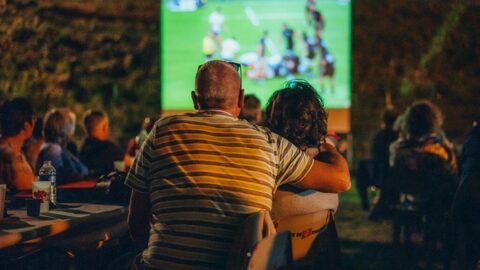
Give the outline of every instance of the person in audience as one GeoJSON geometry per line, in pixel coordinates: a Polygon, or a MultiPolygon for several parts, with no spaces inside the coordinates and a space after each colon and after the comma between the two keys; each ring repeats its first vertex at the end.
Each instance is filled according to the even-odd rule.
{"type": "Polygon", "coordinates": [[[130,168],[137,153],[141,146],[148,136],[148,135],[153,128],[154,125],[159,118],[157,117],[145,117],[143,121],[142,126],[140,131],[137,135],[130,139],[127,146],[127,150],[125,155],[124,160],[126,168],[130,168]]]}
{"type": "Polygon", "coordinates": [[[71,119],[72,123],[71,127],[69,130],[69,138],[70,138],[66,146],[66,150],[67,148],[74,156],[78,158],[79,157],[78,152],[78,147],[76,143],[72,140],[73,137],[75,132],[76,120],[77,119],[76,114],[72,111],[68,110],[69,118],[71,119]]]}
{"type": "Polygon", "coordinates": [[[446,137],[442,129],[443,123],[443,116],[439,108],[434,104],[427,100],[420,100],[412,104],[405,113],[404,120],[405,138],[401,138],[393,143],[395,144],[391,148],[390,159],[391,163],[390,166],[394,166],[396,158],[398,158],[397,153],[403,148],[413,147],[419,151],[434,154],[448,161],[452,169],[457,170],[457,161],[454,153],[452,144],[446,137]]]}
{"type": "Polygon", "coordinates": [[[377,181],[383,182],[386,177],[388,173],[389,163],[389,154],[390,144],[398,139],[398,132],[394,128],[394,124],[399,114],[395,107],[389,105],[384,111],[382,117],[381,129],[375,133],[372,139],[371,144],[371,154],[374,161],[374,177],[378,178],[377,181]]]}
{"type": "Polygon", "coordinates": [[[455,265],[459,267],[453,269],[474,269],[478,268],[480,260],[480,186],[480,117],[478,117],[468,135],[463,146],[462,154],[459,161],[460,175],[461,182],[456,192],[452,206],[450,216],[450,224],[452,228],[453,235],[451,244],[453,252],[453,258],[455,258],[455,265]]]}
{"type": "Polygon", "coordinates": [[[250,95],[245,95],[244,102],[244,106],[241,111],[238,119],[242,119],[246,120],[251,123],[257,125],[262,123],[262,112],[260,100],[254,95],[252,94],[250,95]]]}
{"type": "MultiPolygon", "coordinates": [[[[271,96],[266,109],[266,117],[265,126],[279,135],[287,139],[306,153],[311,157],[320,160],[324,159],[326,153],[320,153],[320,146],[325,140],[327,132],[327,113],[325,109],[323,101],[312,86],[308,82],[301,80],[290,80],[283,89],[277,91],[271,96]]],[[[272,218],[277,221],[283,218],[290,216],[309,214],[323,210],[331,210],[336,211],[338,204],[338,195],[335,193],[327,193],[319,192],[309,189],[303,189],[291,184],[287,184],[279,187],[273,198],[272,214],[272,218]]]]}
{"type": "Polygon", "coordinates": [[[451,144],[446,138],[442,129],[443,121],[443,117],[439,108],[431,102],[427,100],[421,100],[413,103],[404,114],[404,135],[390,145],[390,172],[389,177],[382,190],[376,208],[379,213],[391,213],[389,206],[399,202],[399,191],[406,190],[410,193],[421,194],[416,198],[412,197],[416,202],[419,197],[433,197],[438,198],[442,197],[441,202],[435,207],[438,213],[448,208],[453,198],[453,193],[456,187],[456,179],[455,174],[457,169],[456,158],[451,144]],[[428,175],[421,180],[415,180],[414,175],[402,176],[407,173],[414,170],[417,175],[428,175]],[[434,163],[435,168],[432,167],[434,163]]]}
{"type": "Polygon", "coordinates": [[[88,176],[88,168],[65,147],[70,140],[75,128],[74,119],[72,119],[70,110],[64,109],[51,109],[45,116],[44,128],[43,131],[45,139],[45,143],[41,148],[36,165],[37,172],[44,162],[45,161],[50,160],[56,169],[56,176],[57,184],[60,184],[75,181],[84,178],[88,176]]]}
{"type": "Polygon", "coordinates": [[[7,184],[7,193],[13,193],[22,190],[28,190],[32,188],[32,182],[34,181],[35,175],[22,150],[23,143],[31,136],[33,131],[34,117],[32,108],[29,102],[23,98],[16,98],[10,101],[6,101],[2,106],[0,112],[0,126],[1,130],[0,145],[0,184],[7,184]]]}
{"type": "Polygon", "coordinates": [[[196,112],[167,117],[157,122],[136,158],[126,178],[126,184],[132,188],[128,221],[131,235],[138,246],[145,249],[137,259],[137,263],[148,268],[185,268],[224,269],[231,244],[240,223],[249,215],[264,210],[270,211],[272,203],[272,195],[278,186],[288,183],[294,183],[300,188],[320,190],[326,192],[341,192],[349,189],[351,184],[347,163],[331,145],[323,145],[332,156],[328,163],[316,161],[282,137],[266,129],[237,118],[244,104],[244,91],[241,87],[239,64],[215,60],[204,64],[198,69],[195,80],[195,90],[191,94],[196,112]]]}
{"type": "MultiPolygon", "coordinates": [[[[398,132],[394,128],[395,122],[399,114],[395,107],[389,106],[384,111],[382,115],[381,129],[374,134],[371,141],[371,149],[373,180],[377,183],[377,187],[381,188],[383,183],[387,177],[389,166],[389,154],[390,144],[398,139],[398,132]]],[[[361,194],[362,203],[367,211],[369,207],[367,188],[367,184],[357,183],[358,186],[362,186],[360,194],[361,194]]],[[[385,213],[377,212],[382,208],[376,208],[371,211],[370,218],[373,219],[377,219],[377,215],[382,215],[385,213]]]]}
{"type": "Polygon", "coordinates": [[[87,136],[83,144],[79,155],[82,162],[87,165],[90,171],[90,175],[96,177],[106,174],[114,170],[114,162],[119,161],[123,162],[124,154],[114,143],[109,140],[110,135],[109,128],[109,121],[106,114],[97,110],[90,110],[85,113],[84,120],[84,126],[87,136]]]}
{"type": "Polygon", "coordinates": [[[25,141],[23,145],[23,150],[28,161],[32,168],[36,168],[36,163],[40,150],[41,146],[43,145],[45,141],[43,135],[43,118],[38,118],[35,122],[33,130],[32,136],[25,141]]]}
{"type": "Polygon", "coordinates": [[[473,126],[466,138],[463,148],[459,163],[460,165],[459,172],[460,170],[460,177],[464,178],[472,174],[480,174],[480,117],[477,117],[473,124],[473,126]]]}

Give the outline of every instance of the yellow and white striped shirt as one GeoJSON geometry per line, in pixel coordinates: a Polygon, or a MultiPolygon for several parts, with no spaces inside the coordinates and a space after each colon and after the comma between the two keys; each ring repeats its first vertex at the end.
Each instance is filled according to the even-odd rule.
{"type": "Polygon", "coordinates": [[[246,216],[264,209],[271,210],[272,196],[278,186],[285,183],[294,183],[303,179],[313,164],[313,160],[287,140],[264,128],[252,125],[246,121],[240,120],[222,112],[205,111],[169,117],[158,121],[144,144],[127,177],[126,184],[138,192],[148,193],[152,208],[151,227],[148,247],[143,254],[143,261],[150,267],[173,269],[193,268],[198,269],[224,269],[231,242],[238,226],[246,216]]]}

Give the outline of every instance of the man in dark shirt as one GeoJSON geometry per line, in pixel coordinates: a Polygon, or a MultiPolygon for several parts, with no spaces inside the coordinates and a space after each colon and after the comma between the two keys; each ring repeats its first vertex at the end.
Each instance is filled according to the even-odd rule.
{"type": "Polygon", "coordinates": [[[114,169],[114,161],[122,161],[124,156],[121,150],[113,143],[109,139],[109,124],[108,117],[103,112],[94,110],[95,111],[89,111],[85,114],[84,121],[85,129],[87,133],[87,137],[85,140],[80,152],[80,159],[87,165],[90,170],[90,175],[96,177],[108,173],[114,169]]]}
{"type": "Polygon", "coordinates": [[[385,178],[386,177],[386,173],[389,167],[389,147],[391,143],[398,139],[398,132],[392,128],[398,115],[398,113],[395,108],[391,107],[385,109],[383,116],[382,124],[381,129],[374,134],[371,145],[371,149],[372,157],[374,161],[375,165],[375,170],[374,174],[377,179],[380,185],[385,178]]]}
{"type": "MultiPolygon", "coordinates": [[[[398,115],[398,111],[393,107],[387,107],[383,113],[382,120],[381,129],[374,134],[371,143],[371,151],[373,162],[373,181],[375,181],[376,186],[382,189],[388,173],[389,168],[390,144],[397,140],[398,136],[398,132],[393,127],[398,115]]],[[[384,197],[384,199],[380,199],[375,206],[370,215],[370,219],[374,220],[383,216],[388,209],[389,195],[383,194],[380,198],[384,197]]],[[[387,191],[383,191],[381,192],[388,193],[387,191]]]]}
{"type": "MultiPolygon", "coordinates": [[[[398,132],[394,130],[393,126],[398,116],[397,110],[393,107],[387,107],[384,111],[382,115],[381,129],[375,132],[371,141],[371,159],[366,160],[362,160],[359,164],[357,175],[357,187],[361,200],[363,209],[367,211],[370,207],[368,199],[368,194],[367,190],[368,186],[374,185],[380,188],[386,178],[386,175],[389,168],[389,145],[398,138],[398,132]]],[[[378,206],[378,203],[372,213],[371,218],[376,219],[379,211],[382,212],[384,208],[378,206]]]]}
{"type": "Polygon", "coordinates": [[[480,115],[474,123],[472,128],[468,135],[463,147],[462,156],[461,154],[459,165],[460,163],[460,176],[463,178],[473,174],[480,174],[480,115]]]}
{"type": "Polygon", "coordinates": [[[460,269],[474,269],[478,264],[480,257],[480,217],[478,214],[480,210],[480,116],[474,122],[473,127],[467,136],[459,162],[461,182],[459,187],[456,192],[455,197],[450,214],[450,218],[454,242],[453,241],[454,252],[452,252],[460,269]]]}

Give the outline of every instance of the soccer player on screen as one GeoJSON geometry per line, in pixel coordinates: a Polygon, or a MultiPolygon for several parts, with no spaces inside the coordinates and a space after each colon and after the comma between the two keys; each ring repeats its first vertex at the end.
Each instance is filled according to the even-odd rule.
{"type": "Polygon", "coordinates": [[[253,74],[249,77],[253,77],[257,82],[265,80],[267,76],[267,70],[268,68],[267,63],[265,57],[266,56],[267,44],[269,42],[268,37],[268,31],[264,31],[261,38],[260,39],[257,46],[257,61],[255,64],[250,67],[251,71],[250,74],[253,74]]]}
{"type": "Polygon", "coordinates": [[[217,8],[209,17],[210,29],[212,33],[216,36],[220,36],[224,22],[224,16],[220,8],[217,8]]]}
{"type": "Polygon", "coordinates": [[[312,72],[313,67],[314,59],[316,55],[316,50],[318,45],[317,38],[312,36],[308,36],[307,32],[303,32],[302,35],[306,53],[305,57],[302,60],[299,70],[300,73],[305,73],[306,77],[310,77],[313,75],[312,72]]]}
{"type": "Polygon", "coordinates": [[[320,85],[321,91],[325,93],[324,80],[325,77],[327,77],[329,81],[331,94],[335,94],[334,83],[334,70],[335,72],[334,66],[335,60],[334,56],[330,53],[325,45],[322,46],[322,43],[320,43],[321,56],[320,65],[320,85]]]}
{"type": "Polygon", "coordinates": [[[209,16],[210,30],[213,35],[216,45],[217,48],[221,48],[221,33],[225,18],[220,8],[218,8],[209,16]]]}
{"type": "Polygon", "coordinates": [[[202,47],[203,53],[205,56],[205,61],[208,61],[213,59],[215,54],[217,51],[217,42],[216,42],[214,34],[211,32],[210,32],[203,38],[202,43],[202,47]]]}
{"type": "Polygon", "coordinates": [[[285,23],[284,24],[282,34],[285,39],[286,43],[286,50],[288,51],[292,51],[293,53],[294,45],[294,30],[291,28],[285,23]]]}
{"type": "Polygon", "coordinates": [[[325,26],[325,23],[323,15],[320,11],[315,8],[315,4],[314,1],[308,1],[307,6],[307,13],[306,11],[307,23],[310,25],[314,24],[313,25],[316,35],[321,36],[323,30],[325,26]]]}
{"type": "Polygon", "coordinates": [[[223,40],[221,46],[221,58],[226,61],[234,61],[236,55],[239,51],[240,50],[240,46],[239,42],[234,37],[230,38],[228,38],[223,40]]]}

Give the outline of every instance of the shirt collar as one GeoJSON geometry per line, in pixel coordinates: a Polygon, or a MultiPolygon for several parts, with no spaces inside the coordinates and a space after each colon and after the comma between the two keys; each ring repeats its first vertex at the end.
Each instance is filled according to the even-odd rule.
{"type": "Polygon", "coordinates": [[[213,114],[221,114],[226,115],[232,117],[234,116],[230,113],[222,110],[216,109],[209,109],[207,110],[198,110],[198,113],[213,114]]]}

